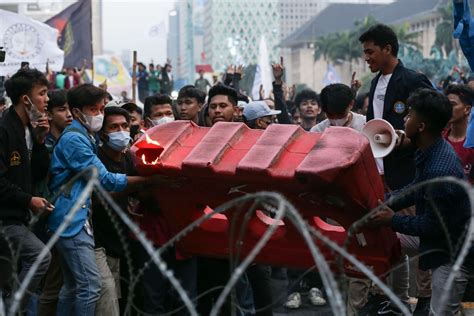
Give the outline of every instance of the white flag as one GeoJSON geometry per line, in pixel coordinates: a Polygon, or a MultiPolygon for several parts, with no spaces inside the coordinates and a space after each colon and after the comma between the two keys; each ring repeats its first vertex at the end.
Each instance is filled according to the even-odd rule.
{"type": "Polygon", "coordinates": [[[264,92],[265,92],[264,96],[265,98],[269,97],[272,89],[272,72],[270,64],[269,55],[268,49],[264,37],[262,36],[260,41],[259,48],[259,58],[252,90],[252,98],[255,100],[259,100],[259,93],[260,85],[263,85],[264,92]]]}
{"type": "Polygon", "coordinates": [[[151,25],[146,29],[145,36],[147,39],[151,39],[162,38],[166,37],[166,27],[164,21],[159,22],[159,23],[151,25]]]}
{"type": "Polygon", "coordinates": [[[29,62],[31,68],[36,68],[44,72],[46,66],[46,62],[49,61],[50,70],[57,71],[61,70],[64,62],[64,54],[57,44],[57,30],[45,24],[22,15],[3,10],[0,10],[0,46],[4,46],[6,53],[5,63],[0,63],[0,76],[10,75],[19,70],[22,61],[29,62]]]}

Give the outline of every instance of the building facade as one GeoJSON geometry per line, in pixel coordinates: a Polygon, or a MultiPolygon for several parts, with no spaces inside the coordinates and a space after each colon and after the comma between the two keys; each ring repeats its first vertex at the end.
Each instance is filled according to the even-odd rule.
{"type": "MultiPolygon", "coordinates": [[[[382,23],[399,26],[407,24],[410,32],[419,32],[418,40],[424,57],[429,57],[431,49],[435,41],[437,25],[442,21],[438,11],[438,7],[446,4],[446,0],[419,0],[415,2],[411,0],[398,0],[389,4],[359,3],[334,3],[328,6],[318,15],[284,39],[281,44],[285,49],[290,49],[291,61],[290,72],[287,72],[287,82],[294,84],[304,84],[318,91],[324,87],[323,79],[327,72],[330,63],[322,58],[316,61],[314,56],[315,50],[314,44],[318,38],[335,32],[346,31],[350,30],[356,20],[361,20],[369,15],[382,23]]],[[[358,79],[371,72],[362,58],[355,61],[343,61],[332,64],[333,68],[341,78],[342,83],[350,84],[352,72],[357,71],[358,79]]]]}
{"type": "Polygon", "coordinates": [[[237,1],[219,0],[208,0],[205,6],[204,37],[204,46],[206,55],[209,62],[216,71],[225,71],[226,67],[231,64],[241,64],[248,65],[257,63],[259,55],[259,44],[262,37],[265,39],[269,52],[269,59],[275,61],[279,59],[280,53],[279,43],[281,38],[280,25],[280,9],[278,1],[266,0],[241,0],[237,1]]]}

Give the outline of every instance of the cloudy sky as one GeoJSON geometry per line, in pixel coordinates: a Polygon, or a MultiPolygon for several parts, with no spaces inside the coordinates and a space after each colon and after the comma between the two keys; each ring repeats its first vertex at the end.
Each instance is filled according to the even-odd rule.
{"type": "Polygon", "coordinates": [[[112,51],[121,57],[122,50],[138,50],[138,60],[148,63],[152,60],[156,63],[163,64],[166,60],[166,36],[168,28],[168,14],[173,9],[175,1],[171,0],[103,0],[103,38],[104,50],[112,51]]]}
{"type": "MultiPolygon", "coordinates": [[[[138,60],[147,63],[153,61],[162,65],[166,60],[166,37],[168,29],[168,18],[169,12],[173,10],[175,0],[103,0],[103,42],[105,51],[111,51],[120,56],[123,50],[138,50],[138,60]]],[[[351,2],[374,3],[384,3],[391,2],[394,0],[332,0],[332,2],[351,2]]],[[[240,1],[238,0],[229,0],[232,1],[240,1]]]]}

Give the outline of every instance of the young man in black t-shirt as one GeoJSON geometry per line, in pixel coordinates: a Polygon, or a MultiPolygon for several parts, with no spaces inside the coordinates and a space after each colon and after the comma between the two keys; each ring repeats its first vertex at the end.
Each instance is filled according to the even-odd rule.
{"type": "MultiPolygon", "coordinates": [[[[126,260],[122,260],[124,252],[122,240],[128,238],[127,228],[115,213],[109,214],[96,196],[93,200],[93,207],[92,220],[94,232],[96,260],[98,265],[102,280],[102,289],[96,309],[96,313],[114,311],[114,315],[119,313],[119,306],[118,301],[121,297],[120,275],[123,270],[123,264],[126,260]],[[114,222],[120,226],[115,227],[114,222]]],[[[130,133],[130,114],[124,109],[115,106],[105,108],[103,125],[99,135],[103,143],[98,149],[97,155],[109,172],[131,175],[136,175],[128,148],[131,140],[130,133]]],[[[123,193],[113,195],[114,200],[122,210],[126,210],[128,205],[128,194],[123,193]]]]}

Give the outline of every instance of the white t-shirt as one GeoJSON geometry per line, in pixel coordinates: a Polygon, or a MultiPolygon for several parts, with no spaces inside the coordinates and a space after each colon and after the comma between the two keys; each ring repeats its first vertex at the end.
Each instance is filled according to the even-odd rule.
{"type": "Polygon", "coordinates": [[[25,139],[29,155],[29,159],[31,160],[31,156],[33,148],[33,141],[32,136],[28,127],[25,127],[25,139]]]}
{"type": "MultiPolygon", "coordinates": [[[[386,75],[382,75],[380,76],[375,89],[373,100],[374,118],[379,118],[379,119],[383,118],[384,107],[384,103],[386,91],[392,74],[388,74],[386,75]]],[[[383,158],[377,158],[376,161],[379,173],[379,174],[383,175],[384,171],[383,158]]]]}
{"type": "MultiPolygon", "coordinates": [[[[366,117],[363,115],[356,113],[352,112],[352,119],[350,123],[346,126],[344,127],[349,127],[360,132],[364,126],[366,122],[366,117]]],[[[322,133],[326,128],[331,127],[330,122],[327,118],[321,122],[316,125],[316,126],[312,127],[310,131],[313,132],[317,132],[322,133]]]]}
{"type": "Polygon", "coordinates": [[[71,74],[71,76],[68,76],[69,84],[70,88],[74,87],[74,78],[71,74]]]}

